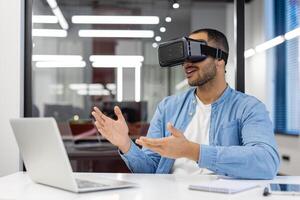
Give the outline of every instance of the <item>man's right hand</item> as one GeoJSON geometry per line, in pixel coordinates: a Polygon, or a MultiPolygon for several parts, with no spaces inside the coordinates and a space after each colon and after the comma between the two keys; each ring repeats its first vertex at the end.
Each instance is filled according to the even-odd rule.
{"type": "Polygon", "coordinates": [[[130,142],[130,138],[128,134],[129,130],[125,120],[119,107],[115,105],[114,110],[114,111],[117,117],[117,120],[112,119],[103,114],[97,107],[94,107],[94,111],[93,109],[92,114],[93,115],[96,121],[95,120],[95,125],[100,133],[104,137],[113,144],[115,145],[124,153],[128,152],[130,148],[131,143],[130,142]]]}

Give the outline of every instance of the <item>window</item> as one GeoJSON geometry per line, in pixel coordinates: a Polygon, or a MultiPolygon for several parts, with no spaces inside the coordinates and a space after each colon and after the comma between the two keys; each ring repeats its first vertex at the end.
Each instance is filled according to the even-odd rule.
{"type": "MultiPolygon", "coordinates": [[[[300,52],[299,37],[289,40],[277,47],[277,57],[276,59],[277,63],[276,78],[275,119],[275,132],[300,135],[300,52]]],[[[300,0],[280,0],[275,2],[275,14],[276,18],[275,23],[275,34],[280,35],[290,31],[300,26],[300,0]]]]}

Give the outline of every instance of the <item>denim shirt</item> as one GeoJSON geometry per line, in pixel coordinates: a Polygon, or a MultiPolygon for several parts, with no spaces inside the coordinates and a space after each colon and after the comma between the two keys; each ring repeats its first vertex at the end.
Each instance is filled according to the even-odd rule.
{"type": "MultiPolygon", "coordinates": [[[[237,178],[254,179],[271,179],[276,175],[280,161],[271,121],[270,122],[269,114],[263,103],[253,97],[234,90],[228,86],[219,99],[212,103],[209,136],[209,145],[200,144],[200,149],[199,158],[197,163],[200,168],[206,168],[218,174],[237,178]]],[[[147,136],[151,138],[158,138],[167,137],[172,134],[166,129],[167,122],[171,122],[176,128],[184,132],[194,115],[197,102],[195,95],[196,88],[192,88],[181,94],[167,97],[160,102],[151,121],[147,136]]],[[[128,152],[121,155],[126,164],[133,173],[170,173],[175,160],[169,158],[163,157],[147,148],[140,149],[135,143],[131,142],[131,146],[128,152]]]]}

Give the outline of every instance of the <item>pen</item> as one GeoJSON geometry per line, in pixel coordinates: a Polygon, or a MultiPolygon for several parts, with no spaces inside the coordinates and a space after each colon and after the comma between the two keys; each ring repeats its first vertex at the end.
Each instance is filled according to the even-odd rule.
{"type": "Polygon", "coordinates": [[[267,196],[271,194],[270,193],[268,187],[265,187],[263,192],[263,196],[267,196]]]}

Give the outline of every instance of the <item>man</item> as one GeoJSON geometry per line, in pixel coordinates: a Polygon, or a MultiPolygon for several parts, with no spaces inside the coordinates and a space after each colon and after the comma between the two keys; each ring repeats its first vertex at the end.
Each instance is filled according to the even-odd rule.
{"type": "MultiPolygon", "coordinates": [[[[120,149],[122,158],[133,173],[181,173],[194,174],[205,173],[209,170],[217,174],[238,178],[255,179],[271,179],[276,175],[280,162],[274,137],[273,128],[264,104],[255,98],[231,89],[225,81],[225,61],[209,56],[200,62],[185,61],[183,66],[189,85],[194,87],[181,94],[168,97],[160,102],[151,121],[147,136],[138,138],[135,142],[144,147],[141,149],[130,140],[126,123],[119,107],[113,108],[118,119],[114,120],[106,116],[96,107],[92,113],[96,120],[95,125],[101,134],[120,149]]],[[[226,37],[219,31],[211,29],[201,29],[191,33],[190,39],[206,41],[208,46],[220,49],[228,53],[229,49],[226,37]]]]}

